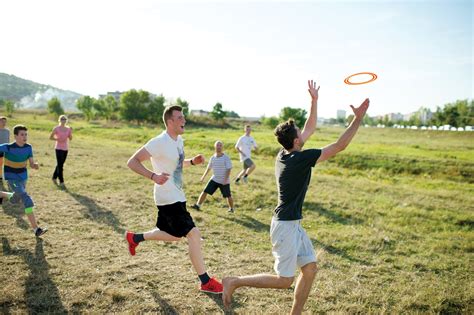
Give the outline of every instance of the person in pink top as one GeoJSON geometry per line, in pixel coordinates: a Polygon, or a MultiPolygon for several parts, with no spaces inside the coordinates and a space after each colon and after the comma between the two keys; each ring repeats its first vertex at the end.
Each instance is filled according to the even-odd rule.
{"type": "Polygon", "coordinates": [[[68,120],[65,115],[61,115],[58,120],[59,124],[58,126],[54,127],[50,136],[50,140],[56,141],[55,146],[57,165],[54,172],[52,179],[55,184],[57,184],[56,180],[59,179],[59,184],[64,187],[63,166],[67,158],[68,150],[68,141],[72,140],[72,128],[66,125],[68,120]]]}

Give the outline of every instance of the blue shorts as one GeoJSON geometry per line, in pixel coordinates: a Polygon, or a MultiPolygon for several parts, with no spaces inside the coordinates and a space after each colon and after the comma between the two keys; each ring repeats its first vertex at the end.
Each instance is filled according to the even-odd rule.
{"type": "Polygon", "coordinates": [[[34,206],[34,203],[32,199],[28,194],[26,191],[26,186],[27,180],[7,180],[9,186],[11,190],[14,193],[9,202],[16,203],[20,200],[22,200],[25,208],[29,208],[34,206]]]}

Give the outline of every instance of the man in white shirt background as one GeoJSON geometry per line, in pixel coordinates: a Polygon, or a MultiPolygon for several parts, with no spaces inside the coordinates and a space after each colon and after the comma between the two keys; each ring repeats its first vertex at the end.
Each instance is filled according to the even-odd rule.
{"type": "Polygon", "coordinates": [[[235,146],[236,150],[238,151],[240,156],[240,160],[243,164],[243,168],[236,177],[235,182],[237,185],[240,181],[242,177],[243,182],[247,183],[248,177],[255,169],[256,167],[255,163],[251,160],[251,151],[258,148],[255,139],[250,135],[251,131],[251,126],[246,124],[245,129],[245,134],[239,138],[235,146]]]}

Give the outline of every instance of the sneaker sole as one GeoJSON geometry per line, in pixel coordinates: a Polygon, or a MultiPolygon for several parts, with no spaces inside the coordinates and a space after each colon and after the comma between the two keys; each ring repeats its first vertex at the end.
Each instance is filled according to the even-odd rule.
{"type": "Polygon", "coordinates": [[[43,229],[42,233],[39,235],[35,235],[36,237],[40,237],[45,234],[48,230],[46,227],[45,229],[43,229]]]}
{"type": "Polygon", "coordinates": [[[200,289],[199,291],[201,292],[215,294],[222,294],[223,292],[224,291],[219,292],[204,290],[200,289]]]}

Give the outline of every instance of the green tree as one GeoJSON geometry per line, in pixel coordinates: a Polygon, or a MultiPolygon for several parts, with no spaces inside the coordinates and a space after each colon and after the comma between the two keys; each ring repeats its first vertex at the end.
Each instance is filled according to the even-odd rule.
{"type": "Polygon", "coordinates": [[[233,118],[240,118],[239,114],[233,111],[226,111],[226,117],[233,118]]]}
{"type": "Polygon", "coordinates": [[[120,113],[123,119],[130,121],[136,120],[138,124],[143,121],[146,120],[148,112],[148,108],[150,101],[150,97],[149,92],[141,90],[138,91],[133,89],[126,92],[121,96],[120,101],[120,113]]]}
{"type": "Polygon", "coordinates": [[[102,102],[103,116],[104,116],[106,120],[112,119],[116,119],[117,118],[117,114],[119,111],[119,105],[116,99],[111,95],[107,95],[106,97],[100,100],[102,102]]]}
{"type": "Polygon", "coordinates": [[[262,118],[262,123],[267,126],[273,129],[278,125],[280,121],[277,117],[273,116],[267,118],[265,117],[262,118]]]}
{"type": "Polygon", "coordinates": [[[185,116],[188,116],[189,112],[189,103],[187,101],[183,100],[182,99],[178,97],[176,100],[176,105],[178,105],[182,107],[182,111],[185,116]]]}
{"type": "Polygon", "coordinates": [[[15,103],[11,100],[5,100],[4,103],[6,114],[9,118],[10,117],[12,116],[15,109],[15,103]]]}
{"type": "Polygon", "coordinates": [[[76,102],[76,106],[80,111],[84,113],[85,116],[87,121],[91,120],[94,116],[94,104],[97,100],[92,97],[88,96],[81,96],[76,102]]]}
{"type": "Polygon", "coordinates": [[[60,115],[64,114],[64,109],[62,108],[60,100],[56,97],[54,97],[48,101],[47,105],[49,113],[53,114],[57,117],[60,115]]]}
{"type": "Polygon", "coordinates": [[[165,106],[164,105],[166,100],[164,96],[161,94],[155,98],[151,101],[148,107],[148,111],[147,120],[152,123],[158,124],[158,123],[162,122],[162,118],[165,106]]]}
{"type": "Polygon", "coordinates": [[[226,112],[224,111],[221,103],[216,103],[213,108],[213,109],[210,114],[210,115],[215,121],[219,121],[224,119],[226,116],[226,112]]]}
{"type": "Polygon", "coordinates": [[[279,120],[286,121],[289,119],[293,119],[298,127],[303,128],[306,120],[306,114],[307,114],[306,110],[298,108],[285,107],[281,110],[279,120]]]}

